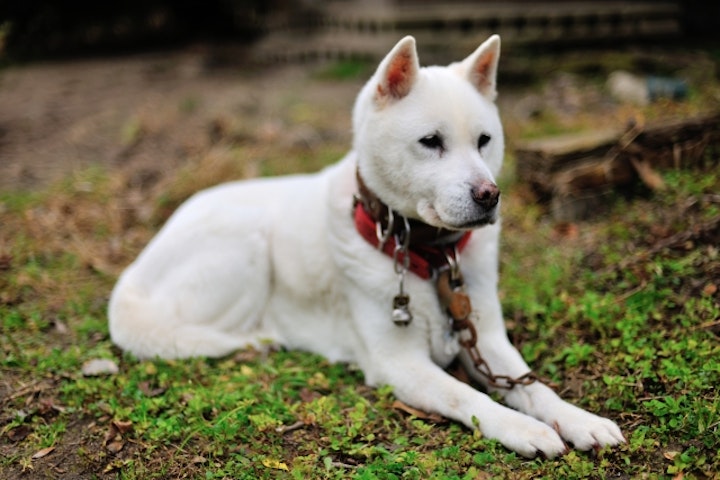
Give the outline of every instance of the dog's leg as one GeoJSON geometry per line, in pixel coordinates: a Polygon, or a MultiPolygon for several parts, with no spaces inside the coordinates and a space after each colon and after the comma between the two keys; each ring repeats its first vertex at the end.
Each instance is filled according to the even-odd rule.
{"type": "MultiPolygon", "coordinates": [[[[474,233],[477,241],[473,247],[466,250],[464,265],[474,266],[463,271],[475,314],[474,321],[478,336],[477,347],[494,375],[505,375],[516,378],[531,370],[517,350],[508,339],[497,291],[497,238],[500,230],[486,227],[474,233]]],[[[488,388],[501,394],[508,405],[553,427],[566,441],[572,443],[577,449],[585,450],[624,442],[624,438],[619,428],[614,422],[587,412],[564,401],[548,387],[538,382],[526,386],[518,385],[510,390],[488,388]]],[[[463,351],[460,358],[473,379],[487,386],[486,378],[476,372],[468,353],[463,351]]]]}
{"type": "MultiPolygon", "coordinates": [[[[425,411],[434,412],[463,423],[470,428],[478,428],[484,436],[497,440],[510,449],[530,458],[540,454],[550,458],[561,454],[566,450],[566,446],[558,435],[551,427],[528,416],[499,404],[484,394],[450,376],[432,361],[427,355],[416,350],[413,354],[393,353],[384,357],[381,364],[375,364],[376,375],[371,375],[377,384],[388,384],[392,386],[396,397],[409,405],[425,411]]],[[[394,352],[404,347],[394,346],[394,352]]]]}
{"type": "Polygon", "coordinates": [[[499,404],[485,394],[454,378],[432,361],[428,348],[427,332],[420,325],[422,321],[417,318],[409,328],[396,328],[390,320],[389,311],[378,306],[377,299],[358,299],[363,294],[359,293],[350,299],[355,320],[355,327],[362,341],[358,345],[357,358],[369,385],[391,385],[396,397],[407,404],[425,411],[434,412],[462,423],[471,428],[478,428],[486,437],[496,439],[508,448],[526,457],[535,457],[538,453],[553,458],[567,449],[559,435],[549,426],[531,417],[499,404]]]}
{"type": "MultiPolygon", "coordinates": [[[[625,441],[619,427],[611,420],[597,416],[564,401],[552,390],[539,381],[528,385],[517,385],[509,390],[488,388],[501,394],[508,405],[551,426],[568,442],[580,450],[596,449],[608,445],[616,445],[625,441]]],[[[515,377],[522,375],[530,370],[516,349],[511,345],[504,330],[497,332],[483,332],[479,337],[477,347],[494,374],[515,377]]],[[[468,371],[472,373],[474,369],[468,354],[464,351],[460,356],[468,371]]],[[[479,375],[473,374],[476,380],[487,385],[486,379],[479,375]]]]}

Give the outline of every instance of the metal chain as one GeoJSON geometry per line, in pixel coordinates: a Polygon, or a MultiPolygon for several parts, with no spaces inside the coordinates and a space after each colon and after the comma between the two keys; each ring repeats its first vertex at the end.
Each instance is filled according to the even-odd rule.
{"type": "Polygon", "coordinates": [[[464,322],[457,322],[453,319],[452,324],[452,328],[461,334],[465,332],[469,332],[469,338],[459,341],[460,345],[464,348],[472,360],[475,370],[486,379],[488,385],[500,389],[510,390],[517,385],[529,385],[537,381],[538,377],[531,371],[528,372],[518,377],[512,377],[505,375],[494,375],[489,366],[480,353],[476,345],[477,335],[475,328],[472,322],[468,320],[464,322]]]}
{"type": "Polygon", "coordinates": [[[464,284],[458,263],[458,253],[453,250],[452,255],[446,251],[449,269],[438,273],[437,280],[437,290],[441,305],[446,309],[452,331],[459,334],[459,343],[469,355],[476,372],[486,379],[488,385],[495,388],[509,390],[518,385],[528,385],[538,381],[538,377],[531,371],[517,377],[512,377],[505,375],[495,375],[490,368],[477,347],[477,332],[471,319],[472,311],[470,300],[464,288],[464,284]]]}

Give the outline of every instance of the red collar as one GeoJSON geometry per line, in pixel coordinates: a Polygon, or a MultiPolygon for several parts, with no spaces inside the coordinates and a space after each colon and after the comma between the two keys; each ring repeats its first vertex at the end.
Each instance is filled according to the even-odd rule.
{"type": "MultiPolygon", "coordinates": [[[[419,222],[413,222],[416,226],[411,232],[409,251],[409,270],[424,279],[431,279],[436,272],[443,270],[448,267],[448,254],[452,257],[466,246],[471,236],[471,230],[464,233],[441,229],[419,222]],[[414,242],[412,233],[419,227],[425,229],[431,229],[435,231],[436,240],[431,242],[414,242]]],[[[356,229],[365,240],[375,247],[379,247],[380,243],[378,236],[378,222],[382,223],[381,220],[375,219],[371,216],[362,200],[357,200],[354,209],[354,217],[356,229]]],[[[397,244],[395,236],[391,234],[381,247],[381,251],[392,258],[394,257],[397,244]]],[[[402,255],[398,260],[403,262],[402,255]]],[[[399,213],[394,215],[399,218],[399,213]]]]}

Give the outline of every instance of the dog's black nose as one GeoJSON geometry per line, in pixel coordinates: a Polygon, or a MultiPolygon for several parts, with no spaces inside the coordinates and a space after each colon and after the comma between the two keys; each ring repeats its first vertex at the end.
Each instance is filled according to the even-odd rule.
{"type": "Polygon", "coordinates": [[[498,204],[500,193],[499,187],[493,183],[487,180],[484,180],[472,186],[471,191],[471,195],[474,202],[485,209],[488,210],[494,207],[498,204]]]}

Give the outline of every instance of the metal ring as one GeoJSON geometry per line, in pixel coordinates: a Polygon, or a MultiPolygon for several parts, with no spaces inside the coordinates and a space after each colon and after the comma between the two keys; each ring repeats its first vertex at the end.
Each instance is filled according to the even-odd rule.
{"type": "Polygon", "coordinates": [[[450,255],[448,250],[442,250],[447,260],[451,276],[451,280],[455,281],[460,279],[459,260],[458,262],[459,254],[457,246],[453,246],[453,255],[450,255]]]}
{"type": "Polygon", "coordinates": [[[404,250],[408,250],[409,248],[411,232],[410,224],[408,218],[402,215],[401,216],[401,217],[404,223],[404,229],[403,248],[404,250]]]}
{"type": "Polygon", "coordinates": [[[394,227],[394,215],[391,209],[388,209],[388,224],[387,229],[383,233],[382,228],[380,221],[376,221],[376,235],[378,242],[377,249],[382,250],[384,246],[389,239],[391,234],[394,227]]]}

